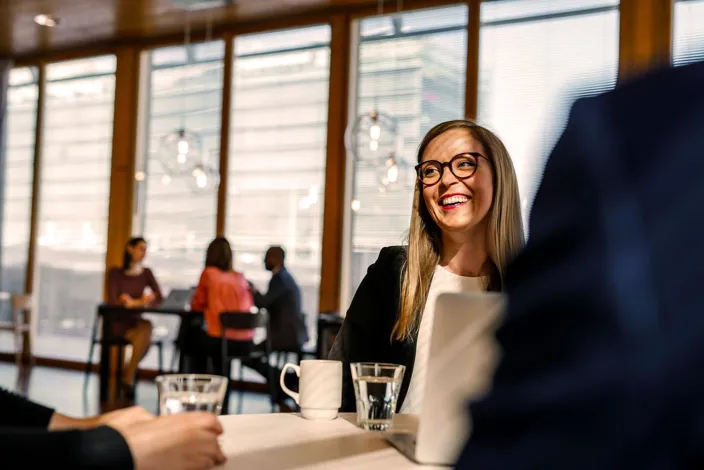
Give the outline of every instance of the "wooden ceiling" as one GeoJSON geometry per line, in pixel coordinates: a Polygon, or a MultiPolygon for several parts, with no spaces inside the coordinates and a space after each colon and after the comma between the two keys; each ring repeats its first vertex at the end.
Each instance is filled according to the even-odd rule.
{"type": "MultiPolygon", "coordinates": [[[[8,56],[25,59],[91,46],[105,46],[168,37],[183,37],[187,13],[178,4],[188,0],[0,0],[0,56],[8,56]],[[35,24],[34,17],[39,14],[53,15],[60,23],[54,28],[43,27],[35,24]]],[[[206,9],[192,11],[187,15],[194,31],[203,31],[211,18],[214,30],[228,26],[256,23],[278,18],[285,22],[289,18],[299,18],[304,15],[371,7],[377,4],[377,0],[224,0],[222,5],[206,9]]]]}

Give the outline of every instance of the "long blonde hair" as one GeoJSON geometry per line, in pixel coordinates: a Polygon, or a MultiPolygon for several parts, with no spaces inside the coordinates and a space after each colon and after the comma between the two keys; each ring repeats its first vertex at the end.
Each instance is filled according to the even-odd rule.
{"type": "MultiPolygon", "coordinates": [[[[508,265],[525,244],[522,222],[518,184],[510,156],[500,139],[490,131],[469,120],[453,120],[436,125],[425,136],[418,149],[417,160],[421,162],[426,148],[432,140],[451,129],[466,129],[484,148],[493,168],[493,200],[487,219],[487,246],[490,273],[486,289],[492,291],[503,291],[503,278],[508,265]]],[[[408,238],[408,250],[402,273],[399,314],[391,335],[399,341],[412,338],[419,325],[421,315],[426,302],[434,271],[440,259],[441,249],[441,230],[432,218],[423,199],[422,184],[419,180],[414,191],[414,199],[408,238]]]]}

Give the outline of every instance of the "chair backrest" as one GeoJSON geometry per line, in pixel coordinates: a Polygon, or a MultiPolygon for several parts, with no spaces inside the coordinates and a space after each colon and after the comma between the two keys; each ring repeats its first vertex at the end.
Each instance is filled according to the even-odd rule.
{"type": "Polygon", "coordinates": [[[266,311],[261,310],[257,313],[243,312],[222,312],[219,317],[222,331],[222,335],[228,329],[254,329],[268,326],[269,316],[266,311]]]}

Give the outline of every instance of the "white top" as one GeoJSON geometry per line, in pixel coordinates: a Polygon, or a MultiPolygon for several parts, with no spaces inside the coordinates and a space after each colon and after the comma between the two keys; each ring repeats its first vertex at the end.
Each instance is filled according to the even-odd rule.
{"type": "Polygon", "coordinates": [[[438,265],[435,270],[430,286],[419,329],[416,347],[416,355],[411,380],[408,391],[401,408],[401,413],[420,414],[425,384],[426,371],[435,311],[436,299],[440,293],[456,293],[478,291],[484,290],[484,281],[482,277],[467,277],[457,275],[438,265]]]}
{"type": "MultiPolygon", "coordinates": [[[[225,433],[218,439],[228,460],[221,470],[263,469],[270,470],[290,470],[295,469],[318,470],[347,470],[351,469],[368,470],[395,470],[444,469],[440,467],[416,465],[386,442],[382,433],[362,430],[355,425],[356,419],[355,414],[343,414],[335,420],[312,421],[291,413],[272,414],[230,415],[219,417],[225,433]]],[[[402,431],[414,431],[418,426],[411,416],[395,415],[393,428],[402,431]]]]}

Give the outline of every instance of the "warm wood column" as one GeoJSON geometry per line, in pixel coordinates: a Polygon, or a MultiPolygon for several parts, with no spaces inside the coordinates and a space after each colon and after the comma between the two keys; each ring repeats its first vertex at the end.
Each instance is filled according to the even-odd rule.
{"type": "Polygon", "coordinates": [[[350,19],[348,15],[334,16],[331,22],[332,33],[330,46],[331,52],[329,86],[329,99],[327,133],[327,142],[322,243],[322,257],[319,312],[338,311],[340,302],[344,221],[345,197],[345,174],[346,166],[345,129],[347,125],[348,101],[348,89],[350,69],[351,33],[350,19]]]}
{"type": "Polygon", "coordinates": [[[673,0],[620,0],[620,7],[619,81],[640,75],[652,69],[670,66],[672,54],[672,38],[673,0]]]}
{"type": "Polygon", "coordinates": [[[479,59],[480,44],[480,16],[481,0],[467,0],[468,9],[467,40],[467,57],[466,72],[465,95],[465,118],[473,120],[477,118],[478,110],[479,59]]]}
{"type": "Polygon", "coordinates": [[[232,96],[232,79],[234,60],[234,38],[231,34],[224,37],[225,43],[225,50],[221,117],[220,152],[219,166],[220,182],[218,190],[217,205],[217,217],[216,230],[217,236],[224,236],[226,227],[228,184],[229,155],[230,139],[230,124],[232,96]]]}
{"type": "Polygon", "coordinates": [[[135,165],[139,116],[140,53],[137,48],[125,48],[117,53],[117,66],[115,78],[114,115],[111,167],[106,258],[106,277],[110,267],[121,264],[124,245],[131,236],[135,182],[135,165]]]}

